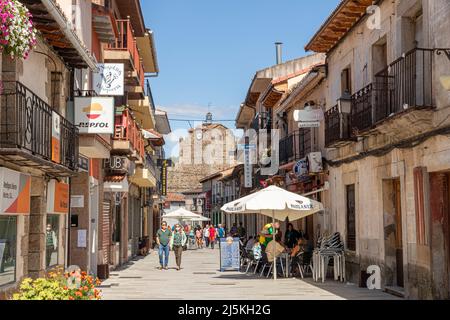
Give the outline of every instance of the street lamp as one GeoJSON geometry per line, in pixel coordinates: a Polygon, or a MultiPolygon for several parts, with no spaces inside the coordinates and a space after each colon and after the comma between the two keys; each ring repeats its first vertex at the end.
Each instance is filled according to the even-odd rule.
{"type": "Polygon", "coordinates": [[[352,98],[348,90],[345,90],[345,91],[341,97],[337,100],[338,104],[339,112],[341,113],[345,113],[349,114],[351,111],[351,104],[352,98]]]}

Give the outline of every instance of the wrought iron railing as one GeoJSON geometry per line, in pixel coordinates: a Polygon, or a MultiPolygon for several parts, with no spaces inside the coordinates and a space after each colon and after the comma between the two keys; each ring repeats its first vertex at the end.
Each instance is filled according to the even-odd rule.
{"type": "Polygon", "coordinates": [[[132,26],[131,21],[127,19],[123,20],[117,20],[117,23],[119,35],[115,42],[109,45],[109,50],[127,50],[130,54],[132,58],[133,64],[138,76],[140,85],[144,87],[145,74],[143,66],[137,45],[137,43],[132,26]]]}
{"type": "Polygon", "coordinates": [[[349,121],[350,123],[350,118],[349,114],[343,113],[340,112],[338,106],[336,105],[325,112],[325,146],[330,147],[337,143],[342,141],[346,141],[350,139],[350,129],[349,121]]]}
{"type": "Polygon", "coordinates": [[[129,141],[133,149],[143,158],[145,154],[144,149],[144,141],[142,133],[136,122],[133,118],[131,114],[127,108],[122,113],[116,114],[115,119],[115,131],[113,139],[116,140],[120,140],[129,141]]]}
{"type": "Polygon", "coordinates": [[[289,162],[301,159],[306,157],[306,155],[312,151],[311,136],[311,129],[301,129],[290,134],[286,137],[280,140],[279,147],[279,161],[281,165],[283,165],[289,162]]]}
{"type": "Polygon", "coordinates": [[[351,121],[351,126],[352,132],[361,131],[365,130],[369,128],[373,125],[373,98],[372,100],[373,87],[371,83],[369,85],[360,90],[353,95],[352,96],[351,121]]]}
{"type": "Polygon", "coordinates": [[[374,121],[375,123],[383,120],[410,107],[433,107],[433,58],[436,50],[432,49],[428,49],[416,48],[405,54],[380,72],[375,75],[374,87],[375,89],[375,104],[374,121]]]}
{"type": "Polygon", "coordinates": [[[416,48],[403,55],[381,71],[376,74],[374,78],[374,82],[359,91],[352,96],[351,128],[357,132],[366,130],[380,122],[396,114],[413,107],[433,107],[433,64],[434,54],[440,51],[437,49],[428,49],[416,48]]]}
{"type": "Polygon", "coordinates": [[[66,119],[54,110],[45,102],[29,89],[20,82],[4,82],[5,88],[1,95],[0,105],[1,109],[0,134],[0,147],[7,149],[19,149],[26,150],[33,155],[38,156],[45,160],[60,164],[72,170],[77,170],[78,166],[78,129],[66,119]],[[59,119],[59,130],[60,135],[59,154],[53,154],[58,148],[52,148],[52,134],[53,120],[56,115],[59,119]]]}

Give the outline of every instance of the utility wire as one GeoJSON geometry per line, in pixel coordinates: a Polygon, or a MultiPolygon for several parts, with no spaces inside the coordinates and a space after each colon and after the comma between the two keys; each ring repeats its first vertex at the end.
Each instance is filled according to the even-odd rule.
{"type": "MultiPolygon", "coordinates": [[[[205,119],[169,119],[169,121],[173,121],[186,122],[190,122],[195,121],[200,122],[204,122],[205,119]]],[[[212,121],[217,122],[234,122],[237,120],[217,120],[215,119],[212,121]]]]}

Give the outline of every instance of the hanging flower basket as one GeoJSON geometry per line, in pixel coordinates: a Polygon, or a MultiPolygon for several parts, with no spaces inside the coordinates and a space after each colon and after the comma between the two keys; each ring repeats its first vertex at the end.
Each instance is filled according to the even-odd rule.
{"type": "Polygon", "coordinates": [[[12,58],[21,57],[25,59],[28,57],[29,53],[36,45],[36,30],[31,19],[32,17],[27,8],[17,0],[0,0],[0,52],[4,52],[12,58]]]}

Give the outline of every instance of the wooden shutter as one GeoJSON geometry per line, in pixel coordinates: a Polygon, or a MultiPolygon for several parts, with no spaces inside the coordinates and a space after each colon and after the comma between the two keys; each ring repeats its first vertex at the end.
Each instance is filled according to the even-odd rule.
{"type": "Polygon", "coordinates": [[[426,234],[425,208],[424,203],[424,173],[427,169],[422,167],[417,167],[413,169],[414,181],[414,191],[415,203],[416,225],[416,230],[417,244],[422,245],[427,245],[426,234]]]}
{"type": "Polygon", "coordinates": [[[110,215],[111,217],[111,204],[108,200],[103,202],[102,225],[102,248],[104,257],[103,258],[103,263],[105,264],[109,264],[110,260],[110,256],[111,234],[110,229],[111,220],[110,215]]]}

